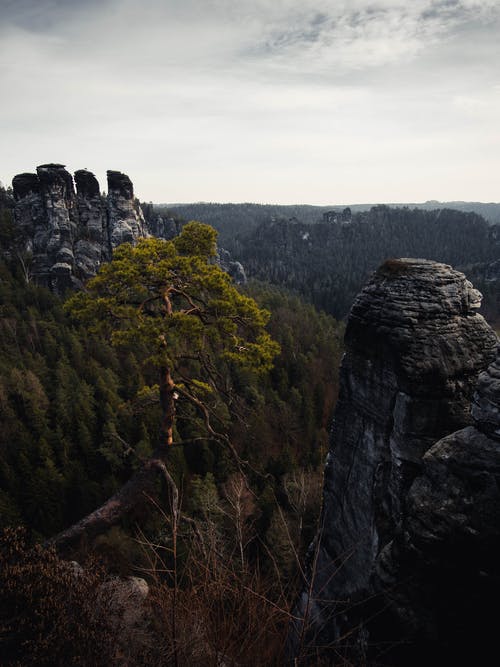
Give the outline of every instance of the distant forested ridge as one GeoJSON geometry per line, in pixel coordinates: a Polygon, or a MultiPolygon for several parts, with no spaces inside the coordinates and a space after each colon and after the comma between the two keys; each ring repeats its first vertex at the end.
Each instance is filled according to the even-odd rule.
{"type": "Polygon", "coordinates": [[[485,294],[483,311],[490,319],[499,320],[500,257],[498,224],[500,204],[452,203],[457,208],[438,208],[439,202],[427,202],[418,208],[381,206],[319,207],[304,205],[283,206],[248,204],[200,204],[166,207],[139,203],[134,194],[132,182],[126,174],[108,170],[108,195],[103,199],[96,177],[87,170],[78,170],[73,177],[61,164],[49,163],[38,167],[35,173],[18,174],[13,180],[13,193],[5,191],[3,207],[15,222],[14,226],[2,220],[2,237],[15,253],[26,274],[60,294],[70,287],[81,287],[85,280],[95,274],[99,266],[110,259],[113,249],[125,240],[135,243],[143,236],[153,235],[169,239],[180,232],[183,222],[199,220],[218,229],[221,264],[241,283],[247,276],[286,287],[338,318],[346,315],[357,292],[379,264],[390,257],[418,257],[441,261],[463,270],[485,294]],[[489,217],[486,221],[477,211],[489,217]]]}
{"type": "MultiPolygon", "coordinates": [[[[247,234],[261,223],[273,220],[298,220],[305,224],[312,224],[323,221],[324,217],[333,212],[339,214],[348,207],[353,214],[366,212],[379,204],[360,204],[319,206],[306,204],[284,205],[245,203],[216,203],[201,202],[189,204],[141,204],[145,213],[149,206],[157,213],[169,212],[170,215],[187,220],[201,220],[215,227],[219,232],[222,245],[226,245],[233,234],[247,234]]],[[[432,200],[424,203],[385,204],[392,208],[404,208],[424,210],[451,209],[458,211],[475,213],[482,216],[487,221],[494,224],[500,224],[500,203],[465,202],[461,201],[443,202],[432,200]]]]}
{"type": "MultiPolygon", "coordinates": [[[[236,260],[241,261],[248,275],[295,290],[319,307],[339,317],[345,317],[355,296],[372,271],[388,257],[417,257],[444,262],[464,271],[484,294],[484,312],[495,321],[500,315],[498,296],[500,289],[500,225],[493,224],[474,212],[461,211],[450,208],[426,210],[421,208],[394,208],[383,205],[355,213],[356,206],[345,210],[309,206],[277,207],[246,204],[235,205],[197,204],[172,209],[170,213],[185,216],[187,220],[195,216],[213,225],[219,230],[224,246],[236,260]]],[[[490,204],[491,217],[495,217],[496,204],[490,204]]]]}

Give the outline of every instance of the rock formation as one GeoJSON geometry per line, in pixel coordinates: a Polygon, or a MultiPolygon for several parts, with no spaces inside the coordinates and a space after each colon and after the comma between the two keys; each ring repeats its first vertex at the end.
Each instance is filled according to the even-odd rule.
{"type": "Polygon", "coordinates": [[[16,199],[15,217],[22,230],[26,246],[33,254],[33,274],[47,285],[64,289],[71,286],[73,282],[74,262],[73,247],[77,231],[77,223],[78,215],[76,197],[71,176],[60,164],[46,164],[37,167],[37,174],[23,174],[16,176],[13,180],[14,195],[16,199]]]}
{"type": "Polygon", "coordinates": [[[233,260],[229,252],[223,248],[219,248],[217,261],[221,268],[231,276],[236,284],[244,284],[247,282],[247,278],[244,267],[240,262],[233,260]]]}
{"type": "MultiPolygon", "coordinates": [[[[84,282],[96,274],[101,264],[111,259],[113,249],[124,242],[135,243],[139,238],[151,235],[169,240],[181,232],[182,224],[179,220],[154,214],[152,205],[147,206],[150,210],[147,222],[142,210],[134,195],[133,184],[128,176],[118,171],[107,171],[108,197],[101,195],[98,181],[89,170],[79,170],[74,173],[75,190],[72,177],[62,164],[48,164],[37,167],[37,174],[25,173],[14,176],[13,189],[15,201],[14,215],[20,234],[20,247],[15,250],[24,263],[25,273],[29,273],[39,283],[47,286],[56,292],[61,293],[70,288],[81,287],[84,282]]],[[[243,267],[239,262],[233,260],[227,251],[220,249],[217,260],[221,267],[231,275],[237,284],[246,283],[246,276],[243,267]]]]}
{"type": "Polygon", "coordinates": [[[150,219],[147,220],[148,228],[152,235],[159,238],[163,238],[169,240],[179,234],[181,230],[182,224],[181,222],[171,217],[166,217],[159,214],[153,214],[150,219]]]}
{"type": "Polygon", "coordinates": [[[106,208],[100,192],[98,181],[90,171],[84,170],[79,170],[74,173],[77,192],[78,210],[80,227],[79,232],[79,238],[75,245],[75,259],[81,278],[85,280],[96,274],[101,263],[110,259],[111,253],[111,248],[108,230],[106,208]]]}
{"type": "Polygon", "coordinates": [[[129,177],[121,172],[107,170],[108,190],[107,205],[109,238],[112,249],[124,242],[133,242],[137,238],[146,236],[144,216],[138,203],[134,198],[133,186],[129,177]]]}
{"type": "MultiPolygon", "coordinates": [[[[480,379],[480,393],[472,410],[481,427],[472,428],[470,404],[479,373],[493,360],[497,338],[477,310],[481,296],[464,276],[447,265],[423,260],[387,260],[355,300],[349,317],[345,337],[346,353],[341,367],[340,394],[335,414],[325,472],[323,509],[317,541],[311,548],[308,580],[295,613],[306,621],[294,625],[291,632],[291,655],[298,656],[309,647],[335,645],[346,635],[359,653],[349,656],[356,661],[366,645],[371,646],[378,638],[375,620],[388,604],[393,617],[400,615],[404,633],[384,637],[384,641],[398,641],[403,636],[413,639],[424,632],[413,616],[418,616],[416,601],[405,588],[409,573],[405,564],[416,558],[416,551],[436,542],[432,526],[447,545],[442,553],[452,554],[463,504],[473,497],[462,490],[472,479],[485,481],[485,500],[495,495],[498,507],[498,487],[494,488],[493,477],[500,464],[492,462],[488,473],[484,468],[486,459],[494,453],[491,439],[485,444],[497,415],[488,397],[499,382],[496,366],[480,379]],[[477,456],[470,459],[464,448],[450,456],[458,434],[433,443],[462,427],[461,438],[476,433],[477,456]]],[[[497,519],[496,540],[500,535],[497,509],[491,518],[465,520],[464,530],[473,545],[488,540],[494,531],[492,520],[497,519]]],[[[423,590],[417,581],[416,591],[423,590]]]]}
{"type": "Polygon", "coordinates": [[[14,213],[16,222],[20,231],[21,243],[26,252],[33,256],[33,271],[38,275],[44,275],[48,269],[46,259],[44,238],[46,233],[47,221],[46,215],[40,192],[41,188],[39,179],[37,174],[29,173],[22,173],[13,178],[13,191],[16,202],[14,213]]]}
{"type": "Polygon", "coordinates": [[[138,238],[147,235],[143,216],[138,202],[134,199],[133,186],[128,176],[116,171],[108,171],[108,195],[105,201],[101,195],[98,182],[93,174],[85,169],[75,172],[76,193],[70,173],[61,164],[47,164],[37,167],[37,174],[24,173],[13,177],[13,188],[16,205],[14,214],[21,233],[23,250],[32,255],[32,275],[39,282],[48,286],[57,292],[62,292],[69,288],[81,286],[82,282],[95,274],[102,262],[110,259],[113,248],[126,241],[134,243],[138,238]]]}
{"type": "Polygon", "coordinates": [[[328,223],[337,223],[341,222],[343,223],[347,223],[351,222],[352,216],[352,212],[350,207],[345,207],[342,211],[338,210],[334,210],[325,212],[322,217],[323,222],[328,223]]]}
{"type": "Polygon", "coordinates": [[[406,503],[407,509],[402,529],[381,552],[375,567],[374,586],[386,603],[379,634],[390,641],[396,627],[400,636],[411,640],[411,652],[400,649],[392,653],[407,664],[420,664],[430,654],[438,664],[488,664],[496,647],[497,604],[500,593],[500,346],[497,346],[496,360],[480,376],[472,404],[473,424],[445,437],[432,446],[423,457],[423,472],[412,484],[406,503]]]}

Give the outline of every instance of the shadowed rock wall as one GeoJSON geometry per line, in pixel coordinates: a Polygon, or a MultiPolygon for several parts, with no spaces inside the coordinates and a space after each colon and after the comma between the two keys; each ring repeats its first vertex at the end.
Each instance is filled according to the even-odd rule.
{"type": "Polygon", "coordinates": [[[402,662],[418,665],[429,655],[439,664],[490,664],[496,645],[498,599],[500,595],[500,347],[496,347],[496,358],[486,371],[480,374],[472,405],[473,424],[441,439],[424,454],[422,474],[416,478],[410,489],[406,503],[407,509],[402,528],[382,551],[377,560],[373,583],[386,605],[385,612],[379,620],[377,634],[388,641],[393,640],[396,627],[400,637],[409,639],[414,648],[409,650],[399,649],[392,652],[402,662]]]}
{"type": "Polygon", "coordinates": [[[346,351],[341,368],[340,393],[335,413],[325,473],[323,509],[317,543],[311,547],[308,580],[296,609],[297,616],[306,618],[306,624],[296,623],[292,628],[290,638],[291,654],[296,656],[307,651],[305,647],[334,645],[346,634],[352,645],[350,659],[359,661],[375,635],[368,620],[373,613],[377,617],[387,600],[382,601],[388,585],[395,587],[402,580],[394,564],[388,565],[382,575],[380,557],[393,560],[394,537],[404,534],[415,504],[415,481],[429,465],[427,453],[440,438],[471,423],[470,403],[479,374],[488,366],[495,354],[496,336],[476,310],[480,303],[480,295],[463,275],[446,265],[424,260],[388,260],[374,275],[355,301],[348,320],[345,338],[346,351]],[[379,608],[373,609],[373,596],[377,592],[379,608]]]}

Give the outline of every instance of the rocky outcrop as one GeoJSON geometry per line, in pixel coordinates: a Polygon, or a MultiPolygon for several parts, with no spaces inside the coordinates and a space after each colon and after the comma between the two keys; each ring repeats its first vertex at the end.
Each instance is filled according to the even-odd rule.
{"type": "Polygon", "coordinates": [[[398,628],[398,634],[412,646],[411,651],[399,649],[394,654],[407,664],[419,664],[429,654],[435,657],[435,664],[490,664],[491,652],[496,646],[496,610],[500,593],[500,346],[495,361],[480,376],[472,404],[473,424],[438,441],[424,454],[422,474],[414,481],[408,494],[406,515],[401,530],[380,554],[375,567],[374,586],[385,603],[384,622],[379,633],[390,639],[388,628],[398,628]]]}
{"type": "Polygon", "coordinates": [[[101,263],[110,259],[111,255],[111,249],[109,240],[106,209],[104,201],[101,195],[98,181],[90,171],[84,170],[77,170],[74,175],[76,184],[79,222],[79,230],[78,239],[75,245],[75,261],[81,278],[85,280],[95,275],[101,263]]]}
{"type": "MultiPolygon", "coordinates": [[[[389,590],[396,590],[404,579],[398,570],[396,554],[418,518],[428,491],[418,492],[419,480],[428,479],[430,465],[440,450],[434,443],[457,429],[472,429],[470,403],[478,377],[493,359],[497,340],[495,334],[476,311],[480,304],[480,295],[463,275],[446,265],[424,260],[403,259],[386,261],[357,298],[349,316],[345,338],[346,351],[341,370],[340,393],[334,419],[324,481],[324,499],[320,532],[310,555],[309,579],[295,611],[306,622],[295,624],[291,634],[292,655],[298,656],[306,645],[333,645],[345,636],[360,651],[377,637],[375,622],[367,619],[379,617],[389,590]],[[380,607],[372,609],[375,592],[380,607]]],[[[447,476],[443,473],[438,484],[443,515],[451,519],[448,508],[454,493],[443,483],[447,476]]],[[[399,641],[400,634],[383,640],[399,641]]],[[[443,465],[444,449],[436,469],[443,465]]],[[[407,617],[411,615],[412,604],[410,600],[407,617]]],[[[465,470],[467,456],[461,459],[465,470]]]]}
{"type": "Polygon", "coordinates": [[[22,242],[28,252],[34,254],[34,261],[36,264],[37,259],[34,247],[37,234],[43,234],[46,224],[46,218],[45,211],[40,192],[40,182],[37,173],[23,173],[15,176],[13,180],[13,192],[16,203],[14,211],[15,218],[20,234],[22,242]]]}
{"type": "Polygon", "coordinates": [[[31,273],[36,280],[60,293],[69,288],[81,286],[83,281],[94,275],[102,262],[110,259],[113,248],[124,242],[134,242],[147,234],[141,209],[134,197],[132,184],[128,176],[119,172],[108,171],[108,194],[106,200],[101,196],[98,182],[94,175],[85,169],[75,172],[76,193],[71,175],[61,164],[46,164],[38,167],[36,174],[24,173],[13,178],[13,189],[16,202],[14,216],[21,233],[21,241],[24,251],[32,256],[31,273]]]}
{"type": "Polygon", "coordinates": [[[26,247],[33,253],[33,275],[48,286],[63,290],[72,286],[74,279],[74,256],[73,247],[77,231],[77,222],[78,216],[75,192],[71,175],[59,164],[47,164],[37,167],[37,174],[22,174],[13,178],[13,189],[17,204],[14,212],[16,220],[22,231],[26,247]]]}
{"type": "Polygon", "coordinates": [[[352,212],[350,207],[345,207],[342,211],[338,210],[334,210],[325,212],[322,217],[323,222],[328,223],[347,223],[351,222],[352,218],[352,212]]]}
{"type": "MultiPolygon", "coordinates": [[[[15,203],[14,216],[18,227],[20,248],[16,248],[16,254],[23,259],[23,270],[38,282],[61,294],[69,288],[81,287],[85,281],[95,275],[102,263],[111,259],[114,248],[125,242],[135,243],[139,238],[151,235],[168,240],[179,234],[182,228],[181,221],[154,213],[152,204],[147,205],[148,217],[146,221],[139,202],[134,196],[133,184],[128,176],[118,171],[107,171],[108,195],[101,195],[97,178],[88,170],[79,170],[74,173],[75,190],[72,177],[62,164],[46,164],[37,168],[37,174],[25,173],[13,177],[13,188],[15,203]]],[[[238,285],[247,282],[243,265],[232,259],[227,251],[220,249],[217,261],[223,269],[229,273],[238,285]]]]}
{"type": "Polygon", "coordinates": [[[247,278],[244,267],[240,262],[233,260],[230,254],[227,250],[220,248],[218,252],[217,262],[221,268],[231,276],[236,284],[246,284],[247,278]]]}
{"type": "Polygon", "coordinates": [[[144,216],[138,202],[134,197],[133,186],[129,177],[121,172],[107,170],[108,189],[107,206],[109,239],[112,249],[125,242],[132,242],[136,239],[146,235],[144,216]]]}
{"type": "Polygon", "coordinates": [[[159,214],[153,214],[149,220],[147,220],[148,228],[151,234],[156,237],[170,240],[179,234],[182,228],[182,222],[171,217],[166,217],[159,214]]]}

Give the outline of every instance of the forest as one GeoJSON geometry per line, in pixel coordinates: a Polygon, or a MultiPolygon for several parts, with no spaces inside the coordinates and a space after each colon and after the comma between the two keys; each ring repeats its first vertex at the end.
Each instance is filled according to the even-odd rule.
{"type": "Polygon", "coordinates": [[[241,262],[249,276],[291,289],[321,309],[340,319],[347,315],[355,297],[372,272],[388,257],[418,257],[444,262],[464,272],[484,296],[482,311],[491,322],[500,323],[500,230],[495,205],[491,205],[491,210],[458,202],[453,208],[437,208],[437,203],[427,207],[351,206],[347,223],[342,221],[342,208],[296,206],[282,207],[276,206],[199,204],[169,209],[145,206],[145,214],[152,220],[156,214],[187,219],[196,214],[197,218],[212,225],[219,231],[221,245],[237,260],[241,262]],[[477,212],[490,213],[487,219],[477,212]]]}
{"type": "Polygon", "coordinates": [[[339,367],[343,352],[344,318],[364,281],[386,255],[428,257],[462,267],[485,291],[486,313],[496,322],[500,312],[495,261],[498,257],[498,228],[474,213],[377,207],[356,212],[348,222],[314,221],[312,206],[278,212],[254,205],[230,207],[223,221],[211,204],[199,218],[219,229],[219,241],[245,268],[250,281],[238,287],[212,262],[216,232],[205,224],[184,222],[177,211],[144,205],[145,219],[173,216],[183,231],[176,239],[140,241],[135,249],[125,243],[82,293],[57,295],[31,280],[24,255],[19,252],[11,191],[0,187],[0,413],[0,585],[5,593],[0,615],[2,665],[127,665],[283,664],[287,632],[297,595],[303,586],[305,557],[318,529],[324,467],[333,412],[339,389],[339,367]],[[143,495],[103,529],[67,540],[67,529],[111,500],[115,507],[158,454],[159,441],[171,443],[160,457],[165,473],[140,488],[143,495]],[[157,370],[167,366],[179,375],[169,414],[157,370]],[[168,294],[163,289],[161,270],[176,277],[168,294]],[[176,352],[175,360],[161,342],[165,334],[176,352]],[[235,323],[254,327],[247,339],[235,323]],[[236,342],[229,352],[224,347],[225,336],[236,342]],[[147,586],[147,603],[140,597],[141,586],[147,586]]]}
{"type": "MultiPolygon", "coordinates": [[[[268,614],[266,649],[260,665],[281,655],[290,608],[300,584],[300,564],[315,531],[319,511],[323,460],[327,451],[329,422],[338,390],[338,369],[342,352],[343,324],[281,288],[253,281],[243,287],[241,296],[269,312],[268,336],[277,343],[270,372],[229,363],[222,369],[225,399],[207,397],[215,423],[227,433],[229,444],[203,434],[203,422],[192,406],[179,399],[174,437],[184,444],[168,451],[168,470],[179,492],[179,524],[173,525],[167,501],[168,489],[156,482],[156,495],[139,504],[111,529],[97,536],[92,546],[81,543],[68,553],[86,568],[74,602],[88,618],[89,590],[111,575],[144,577],[152,590],[149,617],[136,641],[119,651],[150,652],[149,664],[164,664],[164,659],[198,664],[184,652],[195,651],[208,642],[227,641],[229,646],[209,648],[241,663],[248,652],[247,621],[234,614],[253,614],[257,624],[263,613],[268,614]],[[233,624],[211,637],[199,636],[200,647],[187,640],[196,613],[211,616],[217,603],[220,624],[233,624]],[[151,638],[166,632],[151,623],[172,623],[168,598],[176,590],[177,630],[167,642],[151,638]],[[201,593],[200,580],[213,577],[213,591],[201,593]],[[200,558],[207,557],[209,572],[201,568],[200,558]]],[[[40,546],[103,503],[135,475],[157,446],[161,407],[155,388],[157,381],[149,349],[133,337],[114,347],[107,336],[71,315],[62,298],[26,279],[19,257],[9,251],[15,231],[9,206],[3,206],[1,223],[2,255],[0,289],[0,405],[2,424],[0,447],[0,522],[5,532],[0,548],[4,586],[9,580],[9,594],[0,614],[0,633],[6,665],[29,664],[37,654],[37,664],[90,664],[80,654],[91,649],[90,635],[97,630],[89,620],[80,642],[69,643],[60,607],[68,586],[68,573],[55,551],[40,546]],[[11,624],[26,606],[36,606],[33,596],[51,596],[45,617],[24,619],[30,630],[19,634],[11,624]],[[42,628],[52,636],[50,656],[45,655],[37,637],[42,628]],[[11,532],[20,525],[25,532],[11,532]]],[[[110,664],[106,650],[92,657],[92,664],[110,664]]],[[[253,656],[265,648],[258,633],[253,638],[253,656]]],[[[106,626],[99,641],[109,642],[106,626]]],[[[198,397],[206,390],[199,382],[198,397]]]]}

